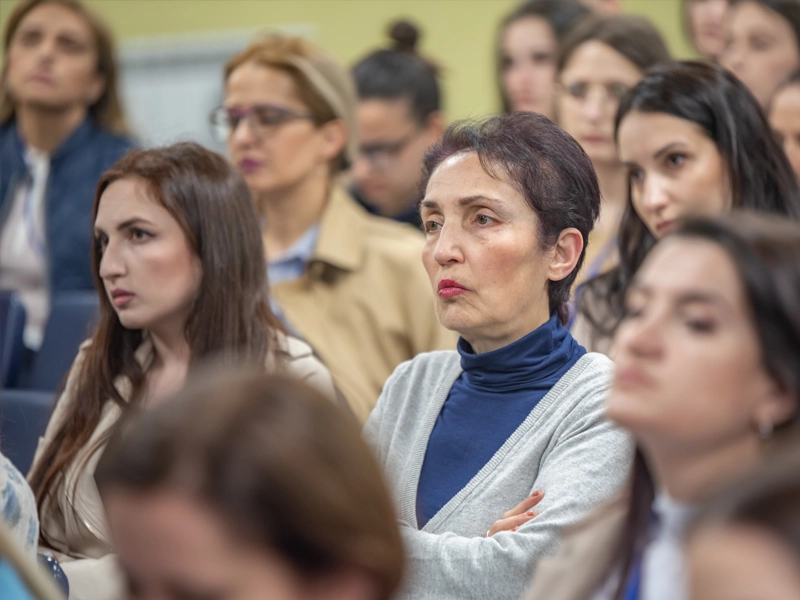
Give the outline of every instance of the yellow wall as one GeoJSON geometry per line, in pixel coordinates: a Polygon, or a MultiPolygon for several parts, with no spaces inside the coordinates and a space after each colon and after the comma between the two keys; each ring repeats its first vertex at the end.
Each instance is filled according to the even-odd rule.
{"type": "MultiPolygon", "coordinates": [[[[104,15],[120,38],[264,26],[310,24],[318,33],[317,41],[345,63],[350,64],[368,51],[385,43],[384,31],[388,22],[398,17],[408,17],[417,22],[423,30],[422,50],[444,66],[444,87],[447,115],[451,119],[484,114],[497,108],[497,99],[493,68],[493,49],[497,23],[516,4],[517,0],[86,0],[88,4],[104,15]]],[[[676,57],[688,57],[690,52],[683,39],[679,11],[679,0],[624,0],[625,11],[648,15],[663,31],[676,57]]],[[[17,0],[0,0],[0,25],[4,25],[7,17],[17,0]]]]}

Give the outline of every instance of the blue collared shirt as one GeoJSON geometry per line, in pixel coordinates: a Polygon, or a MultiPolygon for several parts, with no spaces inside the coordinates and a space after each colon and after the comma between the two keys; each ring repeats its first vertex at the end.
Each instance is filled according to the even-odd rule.
{"type": "Polygon", "coordinates": [[[267,272],[268,280],[271,285],[296,279],[302,276],[316,246],[321,226],[317,223],[311,227],[288,249],[281,255],[267,264],[267,272]]]}

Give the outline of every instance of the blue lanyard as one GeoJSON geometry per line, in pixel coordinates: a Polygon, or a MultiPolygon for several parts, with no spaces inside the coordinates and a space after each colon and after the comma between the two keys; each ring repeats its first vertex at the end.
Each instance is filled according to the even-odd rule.
{"type": "Polygon", "coordinates": [[[642,576],[642,558],[641,555],[635,558],[630,572],[624,598],[626,600],[638,600],[640,592],[642,576]]]}

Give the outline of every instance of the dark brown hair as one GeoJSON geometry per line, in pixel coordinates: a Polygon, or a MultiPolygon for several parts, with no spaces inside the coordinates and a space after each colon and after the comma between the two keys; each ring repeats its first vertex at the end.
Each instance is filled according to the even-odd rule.
{"type": "MultiPolygon", "coordinates": [[[[190,350],[192,367],[212,355],[228,362],[239,360],[265,365],[274,345],[274,336],[281,326],[269,307],[265,260],[259,221],[246,183],[224,158],[194,143],[182,143],[164,148],[132,151],[101,176],[94,201],[93,223],[105,189],[117,180],[134,179],[145,182],[152,199],[162,205],[179,223],[190,247],[201,261],[202,277],[198,297],[185,326],[185,334],[190,350]]],[[[92,255],[92,267],[100,304],[98,325],[77,367],[77,389],[60,428],[44,451],[30,479],[40,509],[64,482],[64,472],[88,442],[100,420],[105,403],[112,400],[125,409],[139,403],[145,390],[146,374],[134,353],[143,341],[143,331],[128,329],[122,325],[106,293],[99,271],[101,248],[96,243],[92,255]],[[131,398],[123,398],[115,385],[118,376],[131,382],[131,398]]]]}
{"type": "MultiPolygon", "coordinates": [[[[782,149],[775,140],[768,123],[755,98],[737,78],[720,66],[702,62],[682,61],[656,66],[646,72],[644,77],[623,99],[617,112],[615,130],[617,135],[622,121],[631,111],[668,114],[697,125],[714,143],[726,166],[732,207],[787,216],[793,219],[800,219],[800,192],[796,178],[782,149]]],[[[611,336],[622,318],[625,293],[632,279],[647,255],[657,241],[633,207],[629,185],[627,205],[618,232],[619,266],[587,282],[578,295],[579,310],[591,327],[594,344],[611,336]]]]}
{"type": "Polygon", "coordinates": [[[14,117],[16,108],[12,97],[5,81],[8,65],[10,45],[17,30],[24,18],[33,10],[39,6],[47,4],[55,4],[66,7],[82,18],[88,26],[92,34],[97,56],[97,72],[104,80],[103,92],[96,102],[88,107],[88,111],[101,128],[113,133],[124,135],[129,133],[117,87],[117,68],[115,56],[115,45],[113,35],[102,19],[78,0],[27,0],[17,5],[9,17],[4,34],[3,45],[5,56],[3,68],[3,84],[0,88],[0,124],[5,123],[14,117]]]}
{"type": "MultiPolygon", "coordinates": [[[[681,224],[671,238],[703,241],[714,244],[725,251],[735,265],[759,341],[764,368],[777,384],[794,395],[798,409],[787,422],[775,424],[774,444],[797,437],[800,423],[800,372],[797,368],[797,359],[800,355],[800,310],[796,299],[800,296],[800,224],[752,213],[739,213],[715,219],[692,219],[681,224]]],[[[631,477],[629,506],[621,537],[609,555],[615,557],[611,568],[622,575],[615,598],[621,600],[636,556],[640,554],[646,544],[655,487],[652,476],[641,450],[637,450],[631,477]]]]}
{"type": "Polygon", "coordinates": [[[567,322],[570,290],[584,259],[588,236],[600,211],[600,191],[596,175],[588,156],[574,139],[544,116],[528,112],[517,112],[498,116],[479,122],[457,122],[448,127],[443,136],[425,155],[420,188],[423,196],[431,176],[437,167],[449,157],[456,154],[472,152],[476,153],[484,170],[492,177],[502,178],[518,190],[537,217],[541,250],[547,250],[555,244],[561,231],[573,227],[581,233],[583,240],[583,249],[573,272],[560,281],[548,281],[549,314],[557,313],[562,324],[567,322]]]}
{"type": "Polygon", "coordinates": [[[618,15],[593,15],[585,18],[572,29],[560,45],[557,63],[557,71],[561,73],[576,50],[585,43],[592,41],[600,42],[610,47],[623,56],[642,71],[656,64],[670,60],[670,54],[662,35],[649,19],[636,15],[618,15]]]}
{"type": "Polygon", "coordinates": [[[403,568],[403,552],[397,521],[377,462],[362,438],[357,424],[316,390],[291,378],[240,369],[212,374],[189,384],[179,397],[144,413],[111,442],[95,473],[101,495],[113,490],[147,493],[172,489],[187,494],[211,507],[238,537],[274,552],[300,575],[313,580],[345,567],[356,567],[371,575],[380,589],[375,599],[388,599],[399,585],[403,568]]]}

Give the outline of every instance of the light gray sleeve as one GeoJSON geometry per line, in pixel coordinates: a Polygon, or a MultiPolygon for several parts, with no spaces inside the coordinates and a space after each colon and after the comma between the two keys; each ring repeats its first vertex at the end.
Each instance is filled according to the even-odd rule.
{"type": "Polygon", "coordinates": [[[601,503],[612,497],[626,480],[633,454],[632,442],[627,435],[602,418],[602,403],[596,403],[592,411],[575,421],[559,435],[552,450],[544,459],[532,491],[539,489],[545,491],[545,497],[537,508],[539,515],[515,532],[502,532],[490,538],[481,537],[467,538],[451,534],[435,535],[403,525],[401,530],[410,566],[402,598],[458,599],[462,598],[494,600],[505,598],[517,600],[523,595],[538,559],[553,552],[560,541],[560,530],[565,526],[574,524],[601,503]]]}

